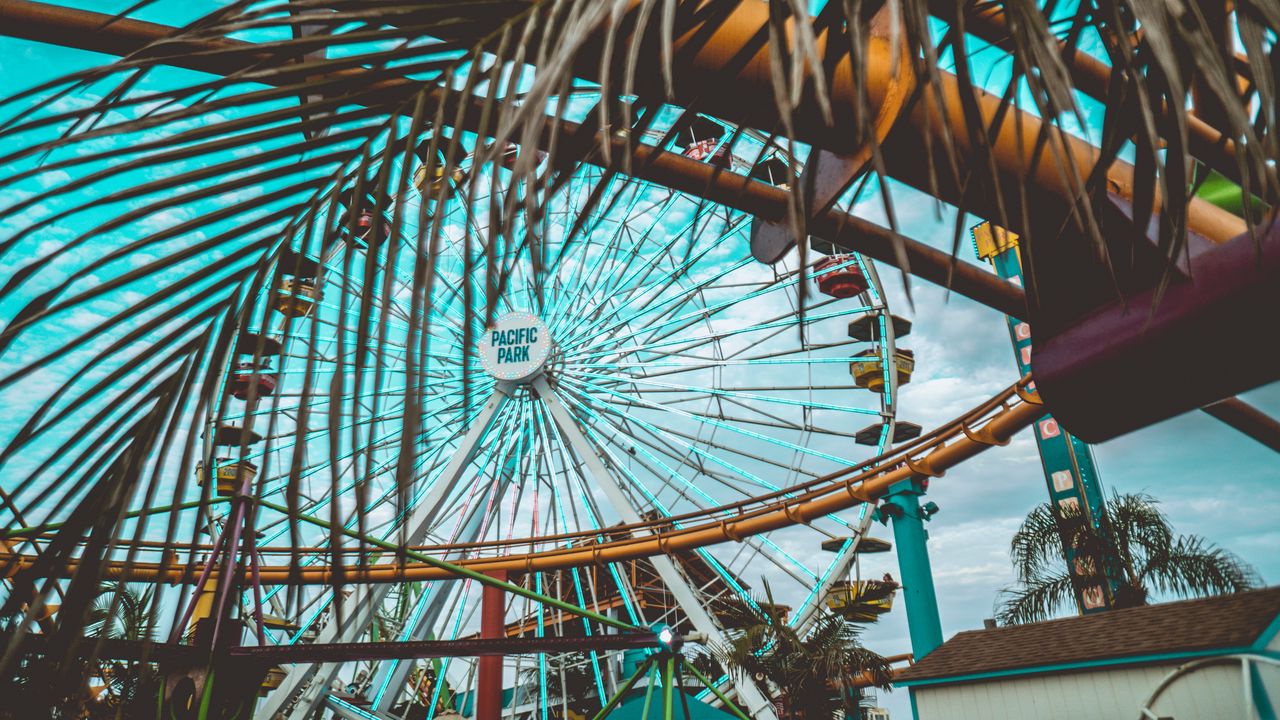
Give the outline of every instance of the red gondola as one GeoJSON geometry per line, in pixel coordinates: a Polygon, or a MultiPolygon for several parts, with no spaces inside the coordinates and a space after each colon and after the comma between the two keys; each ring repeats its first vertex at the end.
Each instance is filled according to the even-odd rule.
{"type": "MultiPolygon", "coordinates": [[[[517,162],[520,152],[520,148],[518,144],[513,142],[507,142],[501,154],[500,164],[505,168],[509,170],[513,170],[517,162]]],[[[546,153],[541,150],[537,150],[537,163],[541,163],[545,159],[546,153]]]]}
{"type": "Polygon", "coordinates": [[[688,158],[701,161],[705,160],[710,165],[726,168],[730,168],[730,159],[727,147],[720,143],[719,138],[709,138],[694,142],[687,146],[683,154],[688,158]]]}
{"type": "Polygon", "coordinates": [[[269,396],[273,394],[278,382],[278,374],[268,372],[269,364],[264,362],[260,366],[252,362],[241,362],[236,364],[236,368],[230,377],[231,393],[236,399],[247,400],[251,394],[261,397],[269,396]]]}
{"type": "Polygon", "coordinates": [[[683,155],[691,159],[706,162],[711,165],[728,169],[732,166],[728,143],[721,143],[721,139],[725,136],[727,130],[722,124],[700,116],[695,118],[689,126],[678,133],[676,139],[677,145],[684,147],[683,155]]]}
{"type": "Polygon", "coordinates": [[[358,198],[353,196],[353,191],[349,189],[341,195],[340,204],[343,210],[338,222],[338,229],[349,244],[367,246],[377,244],[390,235],[391,227],[385,218],[384,210],[390,203],[385,200],[376,203],[371,195],[367,194],[358,198]]]}
{"type": "Polygon", "coordinates": [[[869,288],[869,284],[852,254],[831,255],[815,265],[814,270],[819,289],[822,293],[838,299],[851,298],[864,292],[869,288]]]}

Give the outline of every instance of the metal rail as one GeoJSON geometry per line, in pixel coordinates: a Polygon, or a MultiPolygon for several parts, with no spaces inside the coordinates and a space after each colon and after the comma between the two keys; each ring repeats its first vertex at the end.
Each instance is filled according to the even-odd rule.
{"type": "MultiPolygon", "coordinates": [[[[727,506],[703,511],[704,522],[676,529],[659,529],[650,534],[551,550],[501,556],[472,558],[453,564],[440,561],[357,566],[341,569],[346,583],[378,583],[444,579],[496,571],[530,573],[669,554],[742,538],[805,522],[867,502],[876,502],[892,485],[913,477],[935,477],[993,445],[1002,445],[1045,412],[1037,394],[1027,389],[1030,378],[1025,378],[981,405],[929,434],[929,441],[881,456],[874,465],[834,474],[783,492],[788,496],[773,499],[778,493],[760,496],[760,507],[727,506]]],[[[103,578],[150,582],[190,582],[194,579],[188,567],[165,567],[160,563],[128,563],[112,560],[102,565],[103,578]]],[[[263,566],[258,573],[263,584],[332,584],[335,571],[327,567],[263,566]]],[[[10,574],[33,564],[37,556],[0,551],[0,567],[10,574]]],[[[58,569],[66,576],[74,571],[79,561],[72,561],[58,569]]],[[[611,529],[609,534],[631,533],[630,525],[611,529]]],[[[535,546],[541,538],[525,538],[522,544],[535,546]]],[[[509,585],[508,591],[524,591],[509,585]]]]}
{"type": "MultiPolygon", "coordinates": [[[[269,664],[309,662],[345,662],[386,659],[415,659],[449,657],[469,657],[631,649],[662,648],[663,644],[655,632],[631,632],[616,634],[599,634],[581,637],[552,636],[481,639],[330,643],[233,646],[224,650],[228,657],[269,664]]],[[[195,645],[122,639],[87,638],[72,650],[79,656],[132,661],[169,662],[199,662],[207,658],[208,650],[195,645]]],[[[30,633],[23,636],[21,652],[38,653],[63,650],[49,635],[30,633]]],[[[0,641],[7,646],[12,637],[11,633],[0,634],[0,641]]],[[[683,642],[678,636],[672,643],[683,642]]]]}

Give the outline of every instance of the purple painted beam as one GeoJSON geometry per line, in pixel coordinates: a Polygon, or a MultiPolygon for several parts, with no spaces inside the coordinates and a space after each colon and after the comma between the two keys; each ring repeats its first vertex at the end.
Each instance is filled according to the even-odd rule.
{"type": "Polygon", "coordinates": [[[1238,398],[1231,398],[1202,408],[1208,414],[1236,429],[1280,454],[1280,422],[1238,398]]]}
{"type": "MultiPolygon", "coordinates": [[[[236,646],[225,649],[225,655],[235,660],[267,664],[302,662],[342,662],[363,660],[431,658],[436,657],[470,657],[648,648],[657,649],[663,646],[655,632],[600,634],[589,637],[531,637],[393,642],[372,642],[251,646],[236,646]]],[[[74,650],[76,655],[110,659],[192,663],[208,658],[208,651],[188,644],[116,639],[84,638],[74,650]]],[[[23,652],[42,653],[65,649],[51,646],[49,635],[29,634],[23,637],[23,652]]],[[[12,639],[12,633],[0,633],[0,645],[7,646],[12,639]]],[[[682,644],[678,637],[672,645],[682,644]]]]}
{"type": "Polygon", "coordinates": [[[646,633],[604,634],[587,637],[532,637],[394,642],[372,642],[233,647],[229,650],[230,656],[271,663],[320,662],[344,662],[387,659],[413,659],[437,657],[478,657],[542,653],[555,653],[661,647],[657,635],[646,633]]]}
{"type": "Polygon", "coordinates": [[[1187,264],[1188,277],[1173,280],[1158,301],[1154,287],[1134,294],[1124,303],[1116,301],[1086,315],[1033,348],[1032,365],[1038,391],[1055,417],[1066,429],[1088,442],[1104,441],[1280,379],[1280,219],[1258,228],[1258,240],[1246,234],[1219,245],[1196,249],[1187,264]]]}

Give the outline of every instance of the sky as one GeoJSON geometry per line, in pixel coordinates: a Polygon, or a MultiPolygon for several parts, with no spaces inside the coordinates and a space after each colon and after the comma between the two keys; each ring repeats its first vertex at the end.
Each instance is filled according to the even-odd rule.
{"type": "MultiPolygon", "coordinates": [[[[1202,412],[1192,412],[1093,447],[1105,489],[1126,493],[1145,492],[1156,497],[1178,532],[1199,534],[1239,555],[1256,569],[1268,584],[1280,582],[1280,533],[1274,518],[1280,509],[1280,457],[1202,412]]],[[[999,592],[1013,581],[1007,545],[1021,518],[1047,495],[1033,439],[1024,431],[1006,447],[992,449],[932,482],[928,497],[942,509],[929,525],[931,559],[945,637],[980,626],[992,614],[999,592]]],[[[901,393],[898,417],[931,429],[979,403],[1017,379],[1014,359],[1001,314],[922,281],[910,280],[912,303],[907,300],[902,278],[890,267],[879,267],[893,311],[914,321],[911,335],[898,344],[916,351],[916,375],[901,393]]],[[[40,81],[102,62],[105,58],[90,53],[0,38],[0,95],[7,95],[40,81]]],[[[904,192],[896,207],[904,234],[949,251],[954,215],[926,199],[904,192]]],[[[865,644],[886,655],[908,650],[905,615],[899,609],[865,630],[865,644]]],[[[143,18],[173,24],[216,4],[208,3],[167,3],[143,13],[143,18]]],[[[1243,398],[1274,417],[1280,417],[1280,383],[1244,394],[1243,398]]],[[[898,572],[893,554],[867,557],[862,568],[864,577],[898,572]]],[[[896,718],[909,716],[904,691],[881,696],[896,718]]],[[[65,3],[105,12],[128,3],[85,2],[65,3]]],[[[858,206],[857,211],[873,220],[881,217],[877,201],[858,206]]],[[[878,527],[877,536],[890,538],[890,528],[878,527]]],[[[1097,109],[1086,107],[1086,116],[1095,118],[1097,109]]]]}

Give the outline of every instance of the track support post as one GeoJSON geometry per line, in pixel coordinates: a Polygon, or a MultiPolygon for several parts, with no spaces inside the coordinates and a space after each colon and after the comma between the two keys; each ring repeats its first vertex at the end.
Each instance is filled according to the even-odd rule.
{"type": "MultiPolygon", "coordinates": [[[[488,655],[478,658],[478,674],[476,692],[476,720],[501,720],[503,687],[503,657],[499,655],[488,655]]],[[[481,638],[502,638],[505,634],[505,593],[501,587],[486,584],[482,591],[481,622],[481,638]]],[[[507,571],[496,571],[491,573],[494,578],[505,582],[507,578],[507,571]]]]}
{"type": "Polygon", "coordinates": [[[912,651],[917,660],[925,656],[942,643],[942,633],[938,606],[927,548],[927,532],[923,524],[936,512],[936,505],[930,503],[922,507],[920,499],[927,487],[927,479],[912,478],[891,486],[875,516],[882,522],[891,521],[899,564],[903,595],[906,607],[912,651]]]}

